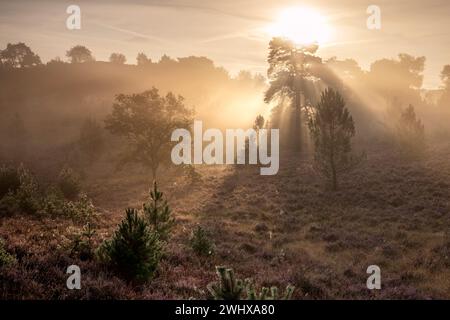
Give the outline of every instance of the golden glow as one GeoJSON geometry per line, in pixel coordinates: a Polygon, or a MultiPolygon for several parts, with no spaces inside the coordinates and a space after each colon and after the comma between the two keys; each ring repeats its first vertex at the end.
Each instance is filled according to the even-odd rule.
{"type": "Polygon", "coordinates": [[[311,9],[302,7],[294,7],[281,11],[276,21],[266,29],[271,37],[282,37],[287,38],[298,44],[309,44],[316,43],[320,45],[326,43],[329,39],[331,31],[325,18],[317,12],[311,9]]]}

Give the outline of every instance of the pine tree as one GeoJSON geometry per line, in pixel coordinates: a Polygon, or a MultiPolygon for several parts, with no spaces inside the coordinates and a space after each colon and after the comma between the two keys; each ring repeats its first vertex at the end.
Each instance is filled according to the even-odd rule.
{"type": "Polygon", "coordinates": [[[80,179],[78,175],[74,170],[68,167],[64,167],[61,171],[58,178],[58,186],[63,195],[68,199],[72,200],[77,198],[81,191],[81,186],[80,179]]]}
{"type": "Polygon", "coordinates": [[[288,129],[289,135],[289,142],[294,146],[297,151],[302,151],[303,138],[304,134],[302,129],[304,124],[303,115],[305,110],[310,103],[313,93],[310,89],[309,84],[318,79],[316,75],[315,68],[323,62],[315,53],[318,49],[317,45],[311,45],[298,47],[292,41],[282,38],[273,38],[269,44],[269,51],[268,58],[269,68],[267,72],[267,76],[269,81],[269,87],[265,93],[265,102],[269,103],[273,101],[283,104],[288,101],[293,109],[288,111],[293,120],[289,122],[288,129]]]}
{"type": "Polygon", "coordinates": [[[167,240],[170,232],[175,222],[174,218],[172,217],[171,210],[167,202],[164,198],[164,194],[158,190],[157,182],[155,181],[153,185],[153,190],[150,191],[150,198],[148,203],[144,203],[143,208],[144,213],[150,226],[154,231],[158,233],[161,240],[167,240]]]}
{"type": "Polygon", "coordinates": [[[196,254],[204,256],[208,256],[213,254],[214,246],[212,242],[209,238],[207,233],[201,226],[197,226],[197,227],[194,231],[190,240],[190,244],[192,248],[196,254]]]}
{"type": "Polygon", "coordinates": [[[16,262],[16,258],[14,256],[7,252],[7,251],[4,247],[4,242],[0,237],[0,267],[7,266],[15,263],[16,262]]]}
{"type": "Polygon", "coordinates": [[[147,280],[153,277],[162,256],[162,246],[157,233],[149,229],[145,220],[139,216],[137,210],[133,209],[127,209],[125,218],[121,223],[118,229],[111,240],[104,243],[100,249],[99,254],[101,259],[108,264],[117,272],[126,279],[130,280],[143,281],[147,280]]]}
{"type": "Polygon", "coordinates": [[[329,88],[322,93],[320,101],[310,115],[309,126],[315,147],[315,161],[314,168],[330,182],[334,191],[338,188],[338,181],[339,175],[353,168],[363,157],[354,157],[350,154],[352,150],[351,141],[355,134],[355,129],[354,122],[349,112],[345,107],[345,103],[339,92],[329,88]]]}
{"type": "Polygon", "coordinates": [[[210,283],[207,288],[214,298],[216,300],[239,300],[245,288],[245,284],[244,281],[235,278],[234,271],[228,268],[219,266],[215,268],[219,279],[219,283],[210,283]]]}
{"type": "Polygon", "coordinates": [[[283,296],[279,295],[278,288],[274,286],[270,288],[263,287],[260,293],[256,293],[256,292],[251,279],[245,279],[244,281],[236,278],[232,269],[219,266],[216,269],[219,282],[210,283],[207,287],[214,299],[219,300],[241,300],[244,295],[247,300],[291,300],[295,287],[288,285],[283,296]]]}

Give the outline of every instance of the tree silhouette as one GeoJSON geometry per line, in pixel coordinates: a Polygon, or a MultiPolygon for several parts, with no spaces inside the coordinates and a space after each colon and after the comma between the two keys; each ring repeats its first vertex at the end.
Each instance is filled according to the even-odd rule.
{"type": "Polygon", "coordinates": [[[49,66],[60,66],[65,64],[65,62],[60,59],[62,58],[58,57],[56,57],[54,58],[49,61],[48,61],[46,65],[49,66]]]}
{"type": "Polygon", "coordinates": [[[274,38],[270,41],[269,48],[269,57],[268,55],[269,68],[267,73],[270,83],[269,87],[265,94],[265,102],[269,103],[274,100],[281,102],[288,98],[294,110],[294,122],[293,139],[296,139],[295,144],[297,150],[301,150],[301,142],[302,133],[301,129],[302,123],[302,110],[307,106],[309,94],[306,82],[316,79],[313,72],[314,64],[321,64],[321,59],[314,55],[318,48],[316,45],[297,47],[290,41],[282,38],[274,38]]]}
{"type": "Polygon", "coordinates": [[[414,57],[408,54],[403,53],[398,55],[398,59],[384,59],[378,60],[371,64],[370,71],[367,75],[366,83],[388,103],[394,98],[398,99],[401,104],[416,103],[421,103],[420,89],[423,83],[423,72],[425,64],[425,57],[414,57]]]}
{"type": "Polygon", "coordinates": [[[71,48],[71,49],[66,52],[66,56],[69,58],[71,63],[77,63],[90,62],[95,60],[92,55],[91,51],[86,47],[84,46],[78,45],[71,48]]]}
{"type": "Polygon", "coordinates": [[[109,60],[111,63],[120,64],[125,64],[126,60],[126,58],[124,54],[118,53],[112,53],[109,58],[109,60]]]}
{"type": "Polygon", "coordinates": [[[327,89],[321,94],[321,99],[310,115],[309,122],[309,126],[314,143],[315,149],[315,161],[314,168],[330,182],[334,191],[338,188],[338,179],[340,174],[353,168],[362,158],[356,158],[351,156],[351,140],[355,133],[354,122],[349,112],[345,107],[345,103],[339,92],[332,89],[327,89]]]}
{"type": "Polygon", "coordinates": [[[417,117],[413,106],[409,105],[401,114],[400,118],[397,125],[397,141],[401,150],[408,156],[416,157],[421,155],[425,149],[425,135],[424,126],[419,118],[417,117]]]}
{"type": "Polygon", "coordinates": [[[136,61],[137,59],[137,65],[139,66],[146,65],[152,62],[150,58],[149,59],[145,53],[139,53],[137,56],[136,61]]]}
{"type": "Polygon", "coordinates": [[[151,169],[153,178],[155,181],[158,168],[163,160],[167,160],[170,156],[171,136],[173,130],[179,128],[189,128],[191,120],[192,111],[184,106],[184,97],[176,96],[170,92],[165,96],[161,96],[156,88],[152,89],[139,94],[133,94],[129,95],[121,94],[117,95],[114,103],[112,112],[105,121],[107,129],[114,134],[123,136],[127,139],[129,148],[123,155],[120,164],[123,165],[130,162],[137,162],[151,169]]]}
{"type": "Polygon", "coordinates": [[[0,58],[2,66],[8,68],[20,68],[36,66],[42,64],[40,57],[33,52],[28,46],[21,42],[14,44],[8,43],[6,49],[0,51],[0,58]]]}
{"type": "Polygon", "coordinates": [[[263,128],[265,123],[265,120],[263,116],[262,115],[258,115],[255,120],[253,128],[258,132],[259,132],[259,130],[263,128]]]}
{"type": "Polygon", "coordinates": [[[149,201],[143,204],[143,213],[146,218],[150,228],[154,231],[158,233],[160,239],[165,241],[169,238],[171,230],[175,224],[175,220],[172,214],[172,212],[164,196],[163,192],[159,191],[156,181],[154,181],[153,186],[153,190],[150,190],[149,195],[149,201]]]}

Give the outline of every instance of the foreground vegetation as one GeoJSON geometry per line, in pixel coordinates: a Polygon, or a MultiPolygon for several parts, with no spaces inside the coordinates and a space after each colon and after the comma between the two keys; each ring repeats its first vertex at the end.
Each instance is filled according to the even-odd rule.
{"type": "Polygon", "coordinates": [[[281,295],[287,285],[295,286],[293,299],[350,298],[449,298],[449,205],[450,167],[446,158],[450,151],[447,144],[435,146],[423,160],[408,161],[392,148],[377,146],[368,149],[367,162],[342,179],[340,192],[328,193],[322,181],[310,167],[308,159],[299,159],[295,154],[285,155],[279,174],[272,177],[259,176],[257,168],[203,167],[197,168],[198,173],[208,178],[185,191],[191,183],[188,177],[172,172],[162,184],[170,201],[173,216],[176,220],[155,272],[147,282],[131,282],[112,265],[98,262],[95,254],[88,258],[72,248],[77,238],[91,245],[94,251],[114,235],[124,216],[123,208],[131,205],[139,210],[148,200],[148,181],[137,167],[125,173],[116,173],[116,179],[109,177],[114,166],[103,165],[92,178],[83,181],[84,189],[92,196],[99,215],[95,225],[95,233],[89,237],[84,221],[74,220],[63,215],[35,216],[18,212],[1,216],[0,235],[4,240],[4,250],[15,262],[1,268],[0,292],[3,298],[31,298],[46,299],[57,298],[212,298],[206,287],[216,281],[215,265],[231,266],[241,278],[252,278],[255,288],[278,286],[281,295]],[[193,232],[199,224],[207,231],[207,236],[214,245],[214,254],[199,254],[192,244],[193,232]],[[72,264],[80,265],[83,276],[82,290],[67,290],[65,269],[72,264]],[[382,290],[370,291],[365,286],[367,265],[378,264],[382,271],[382,290]],[[115,188],[118,182],[122,188],[115,188]]]}

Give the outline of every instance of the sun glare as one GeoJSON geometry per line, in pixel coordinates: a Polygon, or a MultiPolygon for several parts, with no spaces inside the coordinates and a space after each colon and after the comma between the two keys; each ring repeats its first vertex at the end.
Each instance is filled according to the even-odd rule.
{"type": "Polygon", "coordinates": [[[282,37],[287,38],[298,44],[306,44],[317,43],[321,45],[327,42],[329,39],[331,31],[325,18],[320,14],[312,9],[300,7],[286,9],[280,12],[275,22],[268,27],[267,30],[271,37],[282,37]]]}

